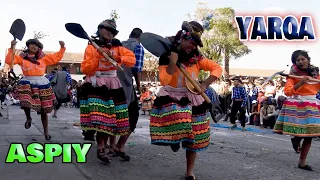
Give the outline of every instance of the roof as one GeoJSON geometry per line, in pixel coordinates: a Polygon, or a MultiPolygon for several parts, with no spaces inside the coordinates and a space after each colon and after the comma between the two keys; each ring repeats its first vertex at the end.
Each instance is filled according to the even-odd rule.
{"type": "MultiPolygon", "coordinates": [[[[84,58],[84,54],[82,53],[77,53],[65,52],[63,57],[61,61],[59,62],[70,63],[80,63],[82,62],[84,58]]],[[[44,51],[45,54],[52,54],[56,52],[53,51],[44,51]]]]}
{"type": "Polygon", "coordinates": [[[280,71],[281,70],[276,70],[260,69],[245,69],[235,68],[231,68],[229,69],[229,73],[231,76],[238,75],[244,76],[261,77],[268,77],[274,74],[275,73],[280,71]]]}

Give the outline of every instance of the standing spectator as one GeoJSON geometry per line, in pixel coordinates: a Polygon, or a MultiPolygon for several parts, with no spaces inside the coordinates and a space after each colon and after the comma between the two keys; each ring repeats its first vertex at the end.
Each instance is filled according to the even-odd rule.
{"type": "Polygon", "coordinates": [[[231,129],[235,129],[237,126],[235,120],[236,122],[236,116],[239,111],[240,113],[239,121],[241,122],[242,130],[245,131],[245,123],[246,125],[245,119],[246,121],[245,111],[247,100],[247,95],[246,90],[242,85],[241,87],[242,82],[239,77],[234,77],[233,80],[234,87],[232,89],[232,102],[230,118],[231,124],[232,124],[231,129]]]}

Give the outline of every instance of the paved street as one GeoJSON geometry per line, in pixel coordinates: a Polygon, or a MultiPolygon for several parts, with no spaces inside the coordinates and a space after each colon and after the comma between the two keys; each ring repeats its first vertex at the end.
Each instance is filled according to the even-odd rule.
{"type": "MultiPolygon", "coordinates": [[[[22,111],[17,107],[11,107],[10,112],[12,116],[10,120],[0,118],[0,170],[1,180],[62,180],[66,179],[85,180],[98,180],[102,179],[117,180],[177,180],[182,179],[185,172],[185,157],[183,149],[176,153],[172,152],[169,147],[160,147],[150,145],[148,125],[149,121],[147,116],[141,116],[140,122],[136,131],[130,139],[127,148],[127,152],[131,157],[131,162],[122,162],[120,158],[116,157],[112,158],[113,162],[108,165],[101,164],[96,157],[96,144],[92,147],[87,158],[89,162],[81,164],[74,163],[64,164],[58,159],[52,164],[20,164],[16,163],[12,164],[4,164],[5,159],[10,143],[22,143],[26,145],[31,142],[45,142],[40,117],[34,112],[32,113],[33,121],[32,127],[28,130],[24,129],[25,118],[22,111]]],[[[317,170],[314,172],[308,172],[301,170],[296,167],[299,155],[295,154],[291,146],[290,137],[282,135],[272,134],[270,130],[261,130],[255,127],[250,127],[252,131],[243,132],[239,131],[231,131],[222,127],[229,124],[221,123],[219,128],[215,127],[212,128],[212,142],[210,148],[206,151],[199,154],[196,164],[196,177],[200,180],[231,180],[235,179],[246,180],[303,180],[320,180],[320,141],[314,141],[309,155],[308,162],[317,170]]],[[[49,131],[52,136],[51,143],[84,142],[78,127],[73,127],[73,123],[79,122],[79,109],[62,108],[58,115],[58,119],[49,118],[49,131]]],[[[6,110],[2,110],[4,115],[6,110]]]]}

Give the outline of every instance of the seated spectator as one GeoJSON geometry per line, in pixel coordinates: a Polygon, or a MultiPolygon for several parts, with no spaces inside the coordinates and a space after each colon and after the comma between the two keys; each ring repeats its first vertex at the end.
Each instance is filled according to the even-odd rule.
{"type": "Polygon", "coordinates": [[[272,130],[274,126],[276,121],[277,115],[277,113],[275,109],[275,106],[271,104],[270,104],[267,100],[263,102],[263,106],[260,111],[260,124],[261,128],[266,128],[270,127],[272,130]]]}

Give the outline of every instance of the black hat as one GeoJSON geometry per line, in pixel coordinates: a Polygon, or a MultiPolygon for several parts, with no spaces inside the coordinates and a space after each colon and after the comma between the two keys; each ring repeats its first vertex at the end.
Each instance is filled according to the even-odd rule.
{"type": "Polygon", "coordinates": [[[105,20],[98,25],[98,28],[102,27],[107,28],[111,30],[112,30],[112,34],[115,36],[117,35],[119,31],[117,29],[117,25],[114,19],[108,19],[106,20],[105,20]]]}
{"type": "Polygon", "coordinates": [[[196,43],[201,47],[203,47],[203,44],[201,40],[201,36],[204,31],[204,29],[202,25],[195,21],[189,21],[191,22],[184,21],[182,24],[182,30],[184,30],[191,33],[191,36],[196,43]]]}
{"type": "Polygon", "coordinates": [[[30,40],[26,41],[26,45],[27,47],[31,44],[35,44],[36,45],[41,49],[43,49],[43,44],[37,39],[28,39],[30,40]]]}

